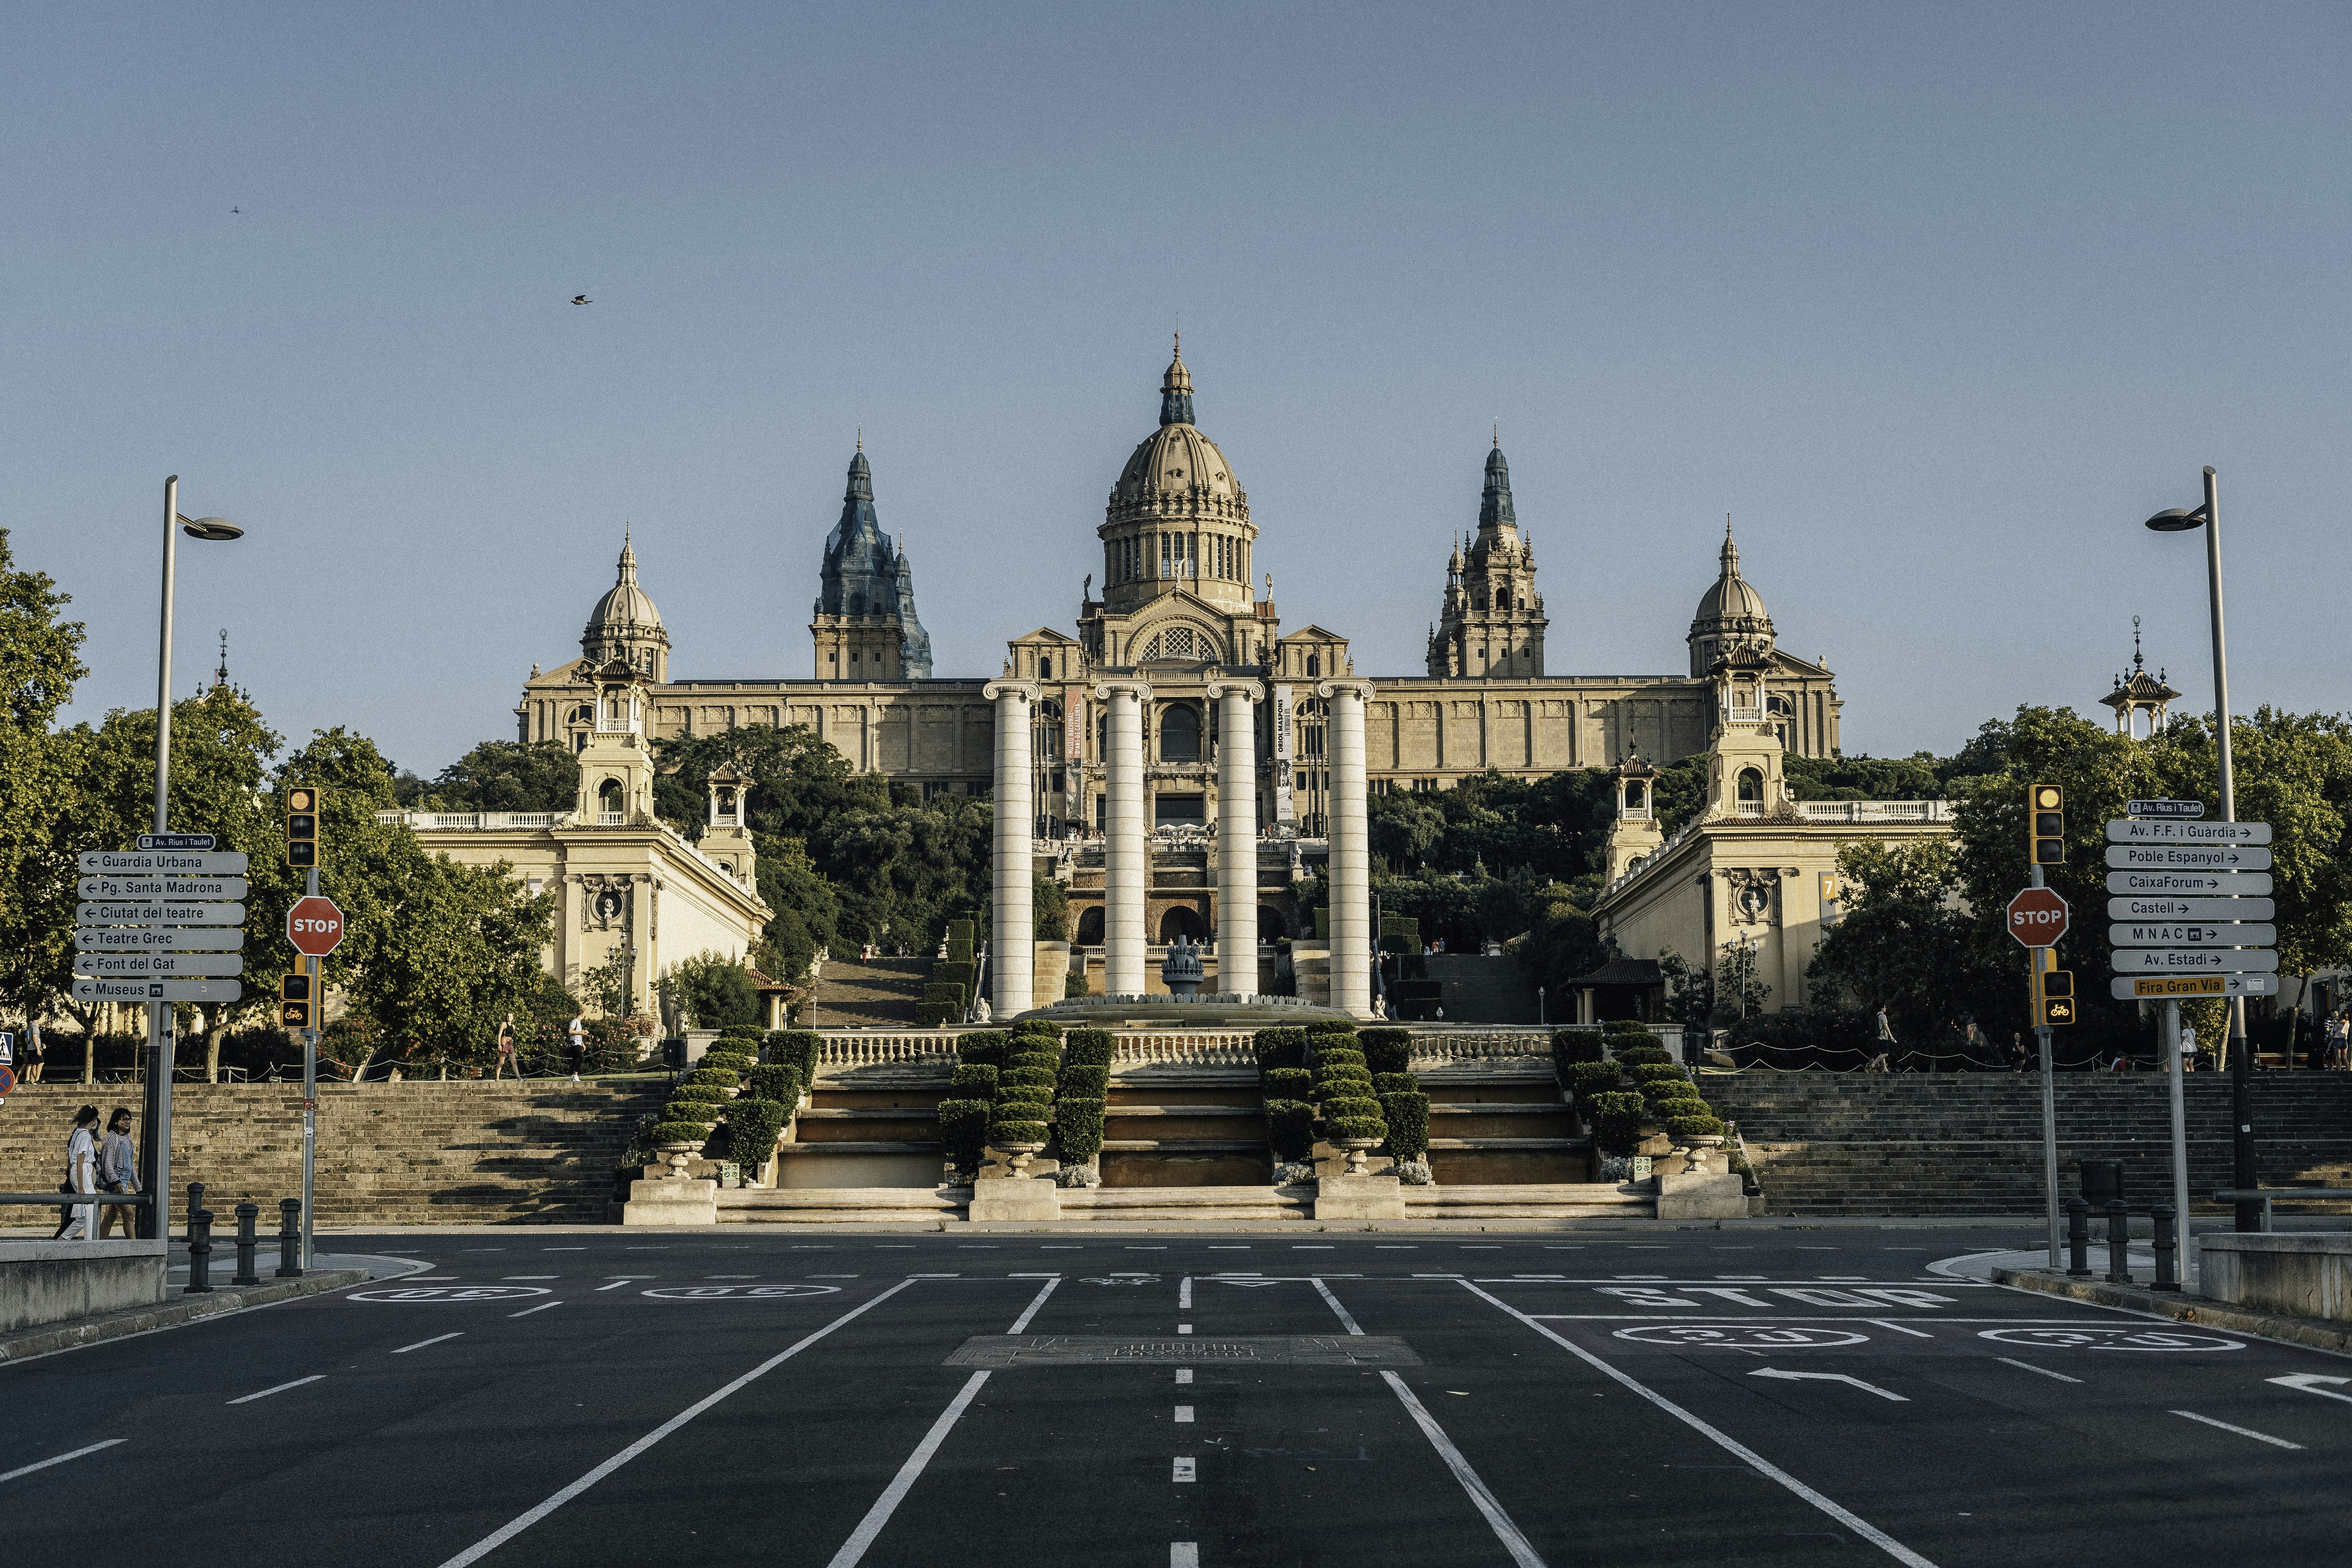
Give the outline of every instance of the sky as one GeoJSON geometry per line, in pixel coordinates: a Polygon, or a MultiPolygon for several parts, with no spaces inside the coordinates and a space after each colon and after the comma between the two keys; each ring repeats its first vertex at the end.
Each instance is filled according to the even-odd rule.
{"type": "Polygon", "coordinates": [[[522,679],[572,657],[629,528],[679,677],[807,677],[820,552],[862,427],[884,528],[905,538],[940,676],[996,674],[1007,637],[1073,624],[1110,483],[1156,421],[1159,381],[1180,316],[1200,421],[1244,485],[1284,622],[1349,635],[1359,674],[1420,674],[1452,537],[1475,521],[1482,462],[1497,425],[1546,600],[1550,674],[1678,674],[1727,514],[1786,649],[1838,672],[1847,753],[1946,752],[2023,702],[2097,710],[2143,616],[2147,654],[2200,711],[2212,700],[2202,538],[2140,529],[2219,469],[2235,708],[2346,709],[2352,11],[2339,5],[1041,6],[511,5],[15,7],[0,22],[0,517],[18,562],[56,576],[89,635],[73,718],[153,703],[162,480],[180,475],[183,512],[236,519],[243,541],[181,546],[174,691],[207,682],[226,627],[230,673],[289,741],[341,723],[427,777],[483,739],[511,738],[522,679]]]}

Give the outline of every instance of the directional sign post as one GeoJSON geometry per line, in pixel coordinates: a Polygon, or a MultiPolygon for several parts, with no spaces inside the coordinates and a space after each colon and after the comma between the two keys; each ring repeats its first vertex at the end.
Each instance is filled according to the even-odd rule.
{"type": "Polygon", "coordinates": [[[88,851],[79,857],[79,870],[84,875],[159,877],[244,876],[248,869],[248,857],[241,852],[142,850],[88,851]]]}

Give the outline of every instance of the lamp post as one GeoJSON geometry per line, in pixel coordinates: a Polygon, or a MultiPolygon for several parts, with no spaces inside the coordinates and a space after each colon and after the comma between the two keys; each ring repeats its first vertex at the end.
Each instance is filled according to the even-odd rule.
{"type": "MultiPolygon", "coordinates": [[[[2147,519],[2146,528],[2158,532],[2175,532],[2205,529],[2215,692],[2219,783],[2222,820],[2236,822],[2230,705],[2228,692],[2216,469],[2208,465],[2203,470],[2204,501],[2196,509],[2170,509],[2147,519]]],[[[2251,1111],[2251,1057],[2247,1047],[2242,997],[2229,1001],[2228,1048],[2232,1079],[2233,1186],[2249,1191],[2259,1185],[2251,1111]]],[[[2242,1202],[2236,1205],[2236,1228],[2242,1232],[2261,1229],[2261,1205],[2242,1202]]]]}
{"type": "MultiPolygon", "coordinates": [[[[159,650],[159,692],[153,809],[154,832],[168,834],[173,640],[177,538],[181,531],[206,542],[229,542],[242,537],[242,528],[222,517],[186,518],[178,511],[176,474],[165,480],[159,650]]],[[[142,1235],[150,1240],[169,1236],[171,1092],[174,1050],[172,1002],[150,1001],[148,1005],[148,1068],[142,1130],[142,1164],[157,1201],[141,1217],[142,1235]]]]}

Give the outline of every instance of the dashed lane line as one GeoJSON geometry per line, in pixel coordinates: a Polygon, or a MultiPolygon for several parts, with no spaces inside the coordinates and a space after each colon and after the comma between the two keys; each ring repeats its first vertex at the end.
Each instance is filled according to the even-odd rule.
{"type": "Polygon", "coordinates": [[[1170,1568],[1201,1568],[1197,1543],[1191,1542],[1176,1542],[1171,1543],[1170,1555],[1170,1568]]]}
{"type": "Polygon", "coordinates": [[[2022,1360],[2004,1356],[1993,1358],[2006,1364],[2057,1380],[2079,1384],[2084,1381],[2022,1360]]]}
{"type": "Polygon", "coordinates": [[[312,1374],[249,1394],[227,1401],[228,1405],[236,1405],[249,1403],[323,1379],[328,1374],[312,1374]]]}
{"type": "Polygon", "coordinates": [[[562,1304],[559,1300],[541,1303],[507,1315],[510,1318],[519,1318],[554,1308],[562,1304]]]}
{"type": "Polygon", "coordinates": [[[1176,1457],[1172,1458],[1171,1472],[1171,1483],[1192,1483],[1197,1479],[1196,1459],[1192,1457],[1176,1457]]]}
{"type": "Polygon", "coordinates": [[[0,1474],[0,1484],[122,1443],[127,1439],[114,1438],[101,1441],[0,1474]]]}
{"type": "Polygon", "coordinates": [[[2280,1448],[2301,1451],[2305,1446],[2186,1410],[2174,1409],[2168,1413],[2201,1424],[2272,1445],[2280,1448]]]}
{"type": "Polygon", "coordinates": [[[415,1342],[399,1348],[389,1352],[393,1354],[404,1354],[462,1336],[463,1331],[443,1334],[415,1342]]]}

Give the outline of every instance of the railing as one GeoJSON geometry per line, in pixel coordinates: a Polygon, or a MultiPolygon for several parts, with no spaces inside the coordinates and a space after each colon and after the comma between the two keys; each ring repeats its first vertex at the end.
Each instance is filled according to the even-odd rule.
{"type": "Polygon", "coordinates": [[[625,812],[600,811],[596,815],[596,825],[602,826],[626,826],[628,821],[628,814],[625,812]]]}
{"type": "Polygon", "coordinates": [[[1487,1061],[1549,1056],[1549,1032],[1498,1027],[1475,1031],[1414,1032],[1412,1046],[1412,1060],[1414,1068],[1461,1062],[1487,1061]]]}
{"type": "Polygon", "coordinates": [[[482,830],[552,828],[565,814],[488,812],[450,813],[389,810],[375,813],[377,822],[404,824],[414,831],[478,831],[482,830]]]}
{"type": "Polygon", "coordinates": [[[1949,803],[1940,800],[1921,801],[1816,801],[1797,803],[1801,814],[1809,820],[1834,822],[1908,822],[1929,823],[1951,820],[1952,814],[1949,803]]]}
{"type": "Polygon", "coordinates": [[[1734,803],[1737,816],[1760,817],[1765,815],[1765,807],[1763,802],[1740,800],[1734,803]]]}
{"type": "Polygon", "coordinates": [[[1254,1031],[1126,1033],[1115,1037],[1112,1068],[1173,1065],[1214,1068],[1255,1068],[1254,1031]]]}
{"type": "Polygon", "coordinates": [[[1761,706],[1725,704],[1722,710],[1726,722],[1760,724],[1765,721],[1766,710],[1761,706]]]}
{"type": "Polygon", "coordinates": [[[1647,806],[1627,806],[1620,808],[1617,814],[1619,819],[1626,821],[1648,821],[1654,818],[1654,808],[1647,806]]]}
{"type": "Polygon", "coordinates": [[[844,1068],[897,1064],[918,1065],[927,1064],[953,1065],[957,1034],[943,1030],[895,1033],[874,1031],[820,1031],[821,1043],[818,1058],[819,1068],[844,1068]]]}

